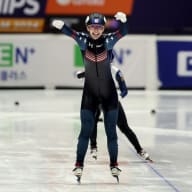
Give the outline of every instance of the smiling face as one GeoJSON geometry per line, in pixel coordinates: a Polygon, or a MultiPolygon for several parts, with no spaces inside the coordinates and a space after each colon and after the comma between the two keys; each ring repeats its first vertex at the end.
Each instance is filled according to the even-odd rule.
{"type": "Polygon", "coordinates": [[[96,40],[100,38],[104,31],[104,26],[103,25],[93,24],[92,25],[88,25],[87,27],[87,31],[88,31],[92,39],[96,40]]]}

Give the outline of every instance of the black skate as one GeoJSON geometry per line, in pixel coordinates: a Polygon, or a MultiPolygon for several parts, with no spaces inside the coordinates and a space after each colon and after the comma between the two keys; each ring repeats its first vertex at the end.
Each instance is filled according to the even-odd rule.
{"type": "Polygon", "coordinates": [[[119,183],[119,177],[121,170],[122,169],[120,169],[116,166],[111,166],[111,172],[112,176],[116,178],[118,183],[119,183]]]}
{"type": "Polygon", "coordinates": [[[78,166],[73,169],[74,174],[77,178],[77,181],[80,185],[81,181],[81,178],[83,170],[83,167],[80,167],[78,166]]]}
{"type": "Polygon", "coordinates": [[[145,160],[151,163],[153,163],[153,161],[150,157],[148,153],[142,149],[138,154],[145,160]]]}
{"type": "Polygon", "coordinates": [[[91,152],[90,152],[92,156],[92,159],[93,157],[96,161],[97,159],[97,148],[91,148],[91,152]]]}

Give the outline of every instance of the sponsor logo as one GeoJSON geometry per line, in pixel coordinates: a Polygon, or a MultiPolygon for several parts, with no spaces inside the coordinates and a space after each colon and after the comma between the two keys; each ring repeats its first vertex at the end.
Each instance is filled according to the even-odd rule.
{"type": "Polygon", "coordinates": [[[46,13],[48,14],[67,15],[75,15],[73,14],[79,15],[77,14],[85,15],[89,14],[95,11],[100,12],[104,14],[110,15],[114,15],[118,10],[120,10],[128,15],[129,15],[132,13],[132,9],[134,1],[135,0],[127,0],[126,3],[126,7],[124,1],[108,0],[48,0],[48,2],[46,8],[46,13]]]}
{"type": "Polygon", "coordinates": [[[33,16],[38,15],[41,9],[41,2],[37,0],[0,0],[0,15],[7,16],[19,15],[28,16],[33,16]]]}
{"type": "Polygon", "coordinates": [[[12,57],[13,53],[13,45],[11,44],[0,44],[0,67],[8,66],[8,67],[13,65],[13,55],[12,57]]]}
{"type": "Polygon", "coordinates": [[[113,52],[114,58],[114,62],[117,62],[117,64],[122,65],[126,63],[125,61],[127,60],[131,53],[131,50],[130,49],[126,49],[120,48],[118,49],[114,49],[113,52]]]}
{"type": "Polygon", "coordinates": [[[44,27],[44,19],[16,19],[2,18],[4,19],[0,19],[0,32],[42,32],[44,27]]]}
{"type": "Polygon", "coordinates": [[[93,5],[97,6],[95,5],[101,6],[105,4],[105,0],[90,0],[92,1],[88,0],[56,0],[57,3],[63,6],[71,4],[76,5],[93,5]]]}
{"type": "Polygon", "coordinates": [[[14,47],[14,45],[10,43],[0,43],[0,80],[4,81],[13,80],[23,80],[27,78],[27,74],[26,74],[25,70],[21,70],[17,69],[17,66],[24,65],[22,66],[26,66],[31,58],[35,53],[35,49],[31,47],[14,47]]]}
{"type": "Polygon", "coordinates": [[[179,51],[177,55],[177,74],[178,76],[187,77],[192,77],[192,51],[179,51]]]}
{"type": "Polygon", "coordinates": [[[77,67],[83,67],[84,66],[82,57],[80,49],[78,45],[75,45],[74,48],[74,66],[77,67]]]}
{"type": "Polygon", "coordinates": [[[45,4],[46,6],[47,0],[42,0],[44,1],[38,0],[0,0],[0,32],[42,32],[44,28],[45,4]]]}

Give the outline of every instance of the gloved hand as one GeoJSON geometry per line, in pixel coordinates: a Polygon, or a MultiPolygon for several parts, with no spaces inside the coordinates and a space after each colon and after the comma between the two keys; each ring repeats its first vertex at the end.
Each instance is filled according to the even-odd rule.
{"type": "Polygon", "coordinates": [[[120,95],[123,99],[128,93],[128,90],[126,86],[127,85],[123,85],[124,89],[123,87],[122,90],[120,88],[121,92],[120,95]]]}
{"type": "Polygon", "coordinates": [[[120,70],[116,73],[116,79],[118,83],[120,91],[121,91],[120,95],[122,98],[126,96],[128,93],[128,91],[126,83],[120,70]]]}
{"type": "Polygon", "coordinates": [[[76,77],[79,79],[86,77],[85,76],[85,72],[83,71],[77,71],[76,73],[76,77]]]}
{"type": "Polygon", "coordinates": [[[122,12],[117,12],[114,17],[117,19],[115,20],[119,20],[123,23],[125,23],[127,20],[126,14],[122,12]]]}
{"type": "Polygon", "coordinates": [[[60,20],[53,20],[52,22],[52,26],[60,30],[62,29],[64,25],[64,21],[60,20]]]}

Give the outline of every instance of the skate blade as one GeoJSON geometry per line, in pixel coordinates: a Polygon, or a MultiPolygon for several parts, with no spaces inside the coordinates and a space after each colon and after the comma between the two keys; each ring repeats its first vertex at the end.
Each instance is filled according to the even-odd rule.
{"type": "Polygon", "coordinates": [[[118,185],[119,183],[119,177],[118,176],[114,176],[116,178],[118,185]]]}
{"type": "Polygon", "coordinates": [[[81,184],[81,176],[77,176],[76,175],[78,184],[81,184]]]}
{"type": "Polygon", "coordinates": [[[154,163],[154,161],[150,158],[146,158],[146,162],[147,161],[151,163],[154,163]]]}

